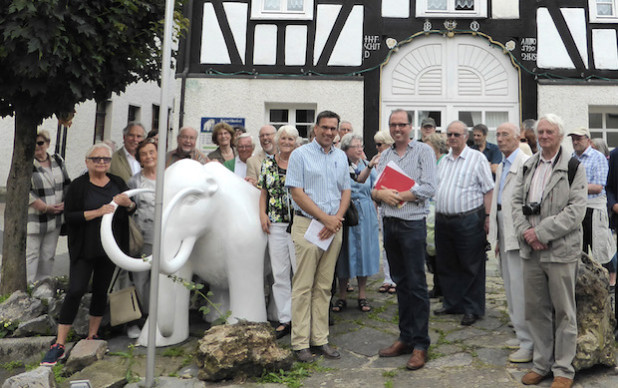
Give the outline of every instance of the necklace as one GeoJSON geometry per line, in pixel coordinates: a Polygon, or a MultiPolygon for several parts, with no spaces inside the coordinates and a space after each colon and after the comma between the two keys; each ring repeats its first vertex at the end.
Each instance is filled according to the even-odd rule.
{"type": "Polygon", "coordinates": [[[35,158],[39,163],[43,163],[48,161],[49,159],[49,155],[46,154],[46,158],[42,160],[39,159],[35,157],[35,158]]]}
{"type": "Polygon", "coordinates": [[[284,162],[286,162],[287,163],[289,159],[290,158],[286,159],[283,159],[281,155],[282,154],[278,154],[279,161],[284,162]]]}

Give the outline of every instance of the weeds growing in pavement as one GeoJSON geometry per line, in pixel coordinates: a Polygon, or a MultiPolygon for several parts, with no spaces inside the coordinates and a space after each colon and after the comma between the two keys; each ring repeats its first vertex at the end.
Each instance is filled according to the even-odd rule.
{"type": "Polygon", "coordinates": [[[303,384],[303,380],[308,377],[313,373],[318,372],[326,372],[333,369],[320,366],[317,361],[310,363],[295,363],[290,371],[285,371],[280,369],[278,372],[264,372],[258,381],[258,383],[273,383],[284,384],[289,388],[300,388],[303,384]]]}

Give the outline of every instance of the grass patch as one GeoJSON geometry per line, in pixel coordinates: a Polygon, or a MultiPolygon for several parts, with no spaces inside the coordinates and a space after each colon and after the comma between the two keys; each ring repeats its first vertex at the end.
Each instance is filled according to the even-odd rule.
{"type": "Polygon", "coordinates": [[[132,368],[135,362],[135,357],[133,353],[135,345],[131,344],[128,347],[126,352],[112,352],[108,354],[111,356],[118,356],[124,358],[127,363],[127,370],[125,374],[125,378],[128,383],[136,382],[140,381],[140,378],[132,372],[132,368]]]}
{"type": "Polygon", "coordinates": [[[18,368],[24,367],[24,365],[22,361],[13,360],[5,363],[0,364],[0,367],[10,372],[18,368]]]}
{"type": "Polygon", "coordinates": [[[170,347],[172,348],[168,348],[163,351],[162,356],[167,357],[178,357],[184,355],[184,351],[182,348],[178,347],[170,347]]]}
{"type": "Polygon", "coordinates": [[[393,382],[393,381],[389,379],[384,382],[384,387],[387,388],[392,388],[394,387],[393,382]]]}
{"type": "Polygon", "coordinates": [[[301,363],[297,362],[293,365],[292,369],[288,371],[280,370],[277,372],[264,372],[257,382],[262,384],[271,383],[285,384],[289,388],[300,388],[303,384],[303,380],[308,377],[317,372],[326,372],[333,369],[321,366],[315,361],[311,363],[301,363]]]}
{"type": "Polygon", "coordinates": [[[63,365],[59,363],[52,367],[52,371],[54,376],[55,381],[57,384],[61,384],[66,380],[68,376],[65,375],[63,369],[63,365]]]}
{"type": "Polygon", "coordinates": [[[398,375],[396,374],[398,373],[396,369],[388,371],[383,371],[382,374],[383,377],[388,378],[392,378],[398,375]]]}

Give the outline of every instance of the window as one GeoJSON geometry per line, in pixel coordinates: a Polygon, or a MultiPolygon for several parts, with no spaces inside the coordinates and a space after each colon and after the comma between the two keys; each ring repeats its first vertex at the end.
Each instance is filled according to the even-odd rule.
{"type": "Polygon", "coordinates": [[[141,117],[141,108],[137,106],[129,105],[128,110],[128,116],[127,123],[132,122],[139,122],[141,117]]]}
{"type": "Polygon", "coordinates": [[[316,104],[289,105],[283,104],[267,104],[266,110],[267,116],[267,121],[278,129],[280,126],[288,124],[293,125],[298,129],[300,137],[308,137],[308,133],[315,123],[316,104]]]}
{"type": "Polygon", "coordinates": [[[97,103],[96,108],[95,122],[94,139],[94,143],[105,140],[105,136],[106,128],[109,128],[111,117],[107,114],[109,110],[111,105],[111,101],[103,101],[97,103]]]}
{"type": "Polygon", "coordinates": [[[160,109],[159,105],[153,104],[152,107],[152,119],[151,128],[152,130],[159,129],[159,121],[160,109]]]}
{"type": "Polygon", "coordinates": [[[618,22],[617,8],[618,4],[617,5],[618,0],[589,0],[590,16],[590,21],[600,23],[614,23],[618,22]]]}
{"type": "Polygon", "coordinates": [[[610,148],[618,147],[618,106],[589,106],[589,121],[588,126],[590,130],[592,138],[601,138],[605,140],[610,148]]]}
{"type": "Polygon", "coordinates": [[[313,0],[253,0],[251,6],[251,19],[274,20],[311,20],[313,17],[313,0]]]}
{"type": "Polygon", "coordinates": [[[487,17],[487,0],[418,0],[416,3],[416,17],[446,17],[450,18],[477,17],[487,17]]]}

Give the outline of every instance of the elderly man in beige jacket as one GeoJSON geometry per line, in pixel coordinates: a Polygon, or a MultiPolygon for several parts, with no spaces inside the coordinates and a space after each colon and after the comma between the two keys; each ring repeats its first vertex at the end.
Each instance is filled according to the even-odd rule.
{"type": "Polygon", "coordinates": [[[585,214],[587,201],[587,181],[583,164],[570,162],[571,156],[560,146],[564,136],[564,125],[562,119],[552,113],[539,118],[536,129],[541,150],[525,162],[523,168],[518,171],[512,204],[513,223],[519,240],[520,254],[523,259],[523,273],[526,321],[534,342],[533,367],[521,380],[526,385],[537,384],[553,372],[552,388],[571,388],[575,373],[572,362],[576,352],[577,331],[575,293],[576,272],[582,249],[582,231],[581,224],[585,214]]]}
{"type": "Polygon", "coordinates": [[[497,144],[503,155],[503,161],[497,166],[495,187],[490,210],[490,229],[487,240],[495,247],[496,255],[500,262],[501,273],[504,281],[504,286],[509,315],[514,328],[517,339],[508,340],[506,346],[512,349],[520,348],[508,357],[510,362],[520,363],[531,362],[533,353],[533,341],[526,322],[524,312],[523,261],[520,255],[517,235],[514,229],[512,214],[512,198],[517,172],[529,157],[519,147],[519,130],[516,125],[509,123],[503,123],[496,129],[497,144]]]}
{"type": "Polygon", "coordinates": [[[276,146],[274,141],[276,130],[274,126],[270,125],[263,125],[259,131],[259,139],[262,150],[256,154],[250,157],[247,161],[246,180],[255,186],[256,186],[261,170],[262,161],[267,157],[272,158],[276,152],[276,146]]]}

